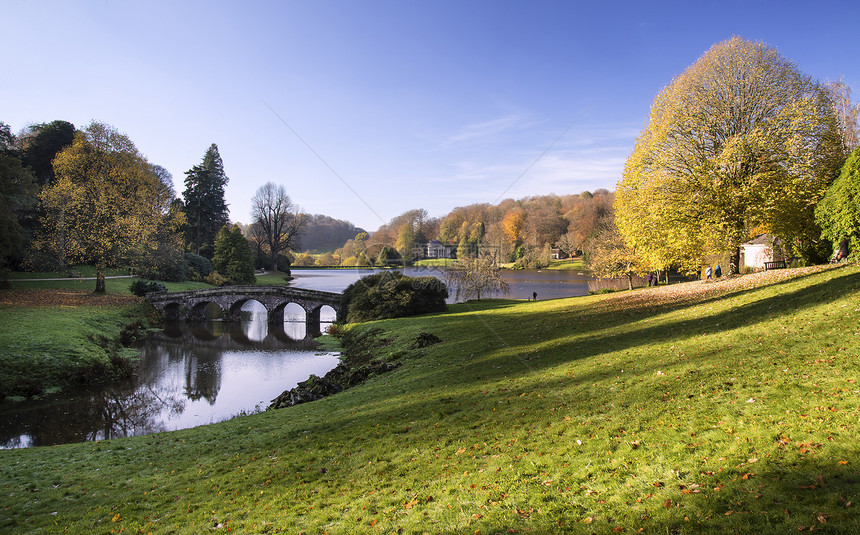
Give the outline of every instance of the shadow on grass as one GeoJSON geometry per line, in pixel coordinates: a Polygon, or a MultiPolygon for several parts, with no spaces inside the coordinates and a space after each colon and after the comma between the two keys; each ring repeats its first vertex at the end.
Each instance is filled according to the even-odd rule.
{"type": "MultiPolygon", "coordinates": [[[[860,273],[849,273],[802,288],[737,306],[725,311],[699,319],[692,318],[609,334],[602,333],[679,308],[671,304],[658,311],[652,310],[587,312],[588,322],[565,325],[564,313],[557,314],[564,320],[547,325],[542,314],[525,311],[516,316],[516,325],[506,325],[492,319],[482,318],[475,322],[475,331],[485,331],[479,335],[488,347],[507,348],[514,353],[534,352],[532,346],[536,340],[545,340],[541,335],[522,341],[522,331],[538,333],[543,330],[575,337],[575,342],[562,342],[551,350],[556,356],[539,361],[532,359],[519,373],[528,373],[541,367],[552,366],[565,361],[587,359],[601,354],[634,349],[639,346],[647,346],[696,337],[746,327],[752,324],[768,322],[789,312],[800,313],[856,291],[860,281],[860,273]]],[[[466,381],[477,376],[487,378],[487,366],[493,367],[494,359],[486,359],[460,369],[459,379],[466,381]]],[[[713,298],[687,306],[702,306],[718,300],[732,299],[731,295],[719,299],[713,298]]],[[[505,368],[505,374],[510,376],[512,369],[505,368]]],[[[506,308],[503,302],[498,308],[506,308]]],[[[745,293],[749,290],[732,294],[745,293]]]]}

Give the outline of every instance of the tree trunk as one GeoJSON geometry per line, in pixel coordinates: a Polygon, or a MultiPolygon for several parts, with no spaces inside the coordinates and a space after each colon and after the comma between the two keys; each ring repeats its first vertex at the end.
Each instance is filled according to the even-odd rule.
{"type": "Polygon", "coordinates": [[[628,284],[628,288],[629,290],[633,290],[633,274],[629,272],[627,274],[628,284]]]}
{"type": "Polygon", "coordinates": [[[102,266],[97,266],[96,283],[95,293],[102,293],[100,294],[106,293],[105,277],[102,266]]]}
{"type": "Polygon", "coordinates": [[[739,246],[732,249],[730,256],[728,275],[733,275],[739,273],[740,254],[740,248],[739,246]]]}

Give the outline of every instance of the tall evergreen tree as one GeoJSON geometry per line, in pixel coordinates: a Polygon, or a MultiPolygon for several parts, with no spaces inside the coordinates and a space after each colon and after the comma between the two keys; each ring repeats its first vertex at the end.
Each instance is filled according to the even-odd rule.
{"type": "Polygon", "coordinates": [[[73,124],[63,120],[56,120],[52,122],[30,125],[22,137],[23,152],[22,157],[24,165],[29,167],[40,186],[49,186],[54,182],[55,176],[52,162],[59,152],[72,144],[74,140],[75,128],[73,124]]]}
{"type": "Polygon", "coordinates": [[[215,239],[221,229],[228,223],[228,209],[224,197],[224,190],[229,179],[225,173],[217,145],[213,143],[207,150],[201,163],[186,172],[185,187],[183,197],[187,219],[187,239],[192,249],[198,254],[207,249],[211,250],[214,246],[215,239]]]}
{"type": "Polygon", "coordinates": [[[213,268],[233,284],[254,284],[256,280],[254,272],[253,254],[250,245],[238,225],[222,227],[215,241],[215,252],[212,262],[213,268]]]}

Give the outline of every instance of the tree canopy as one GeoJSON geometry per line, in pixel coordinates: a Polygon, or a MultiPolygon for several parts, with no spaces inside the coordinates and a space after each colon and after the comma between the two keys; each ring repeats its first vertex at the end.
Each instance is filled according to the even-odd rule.
{"type": "Polygon", "coordinates": [[[74,125],[66,121],[56,120],[49,123],[42,123],[29,126],[22,135],[23,157],[23,163],[30,168],[34,176],[41,185],[46,186],[50,185],[55,178],[53,166],[53,160],[60,151],[73,143],[75,132],[74,125]]]}
{"type": "Polygon", "coordinates": [[[660,93],[652,105],[649,123],[640,135],[627,162],[616,192],[617,225],[629,244],[657,264],[672,264],[693,269],[705,254],[716,252],[730,252],[732,272],[737,269],[740,246],[755,229],[769,231],[794,249],[794,253],[804,254],[810,242],[817,239],[813,211],[842,160],[841,141],[829,92],[769,46],[735,37],[715,45],[660,93]]]}
{"type": "Polygon", "coordinates": [[[388,318],[401,317],[445,310],[448,293],[446,285],[434,276],[407,277],[398,271],[385,271],[363,277],[346,288],[341,299],[341,308],[338,314],[338,321],[345,321],[355,323],[388,318]]]}
{"type": "Polygon", "coordinates": [[[128,137],[105,124],[93,122],[83,131],[76,133],[72,144],[61,151],[54,160],[55,182],[43,190],[40,197],[45,211],[43,245],[54,250],[55,254],[66,261],[95,264],[99,271],[96,291],[104,291],[102,269],[131,259],[154,238],[169,210],[170,193],[151,171],[148,163],[128,137]]]}
{"type": "Polygon", "coordinates": [[[822,230],[822,236],[837,245],[844,239],[848,239],[851,253],[855,258],[860,249],[860,146],[852,152],[844,164],[838,177],[833,183],[815,210],[816,219],[822,230]]]}
{"type": "Polygon", "coordinates": [[[0,273],[19,259],[27,237],[26,232],[20,223],[23,212],[33,207],[36,203],[37,188],[33,177],[29,170],[24,166],[14,150],[15,138],[11,133],[9,127],[4,123],[0,122],[0,273]]]}

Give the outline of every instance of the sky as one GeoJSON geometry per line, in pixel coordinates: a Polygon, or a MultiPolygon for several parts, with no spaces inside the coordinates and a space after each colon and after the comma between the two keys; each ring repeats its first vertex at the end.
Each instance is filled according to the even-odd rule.
{"type": "Polygon", "coordinates": [[[185,172],[200,162],[210,144],[217,143],[229,181],[225,194],[232,222],[249,223],[253,193],[267,181],[282,185],[301,211],[347,220],[371,232],[406,210],[422,208],[439,218],[458,206],[554,193],[560,195],[615,188],[637,135],[646,124],[653,97],[715,44],[735,36],[768,44],[796,63],[800,71],[824,82],[844,78],[860,100],[860,36],[853,21],[860,20],[860,1],[827,1],[615,2],[544,0],[469,0],[85,1],[0,0],[0,20],[5,46],[0,58],[0,119],[17,133],[30,124],[66,120],[83,129],[92,121],[106,123],[126,134],[149,161],[171,171],[178,195],[184,188],[185,172]]]}

